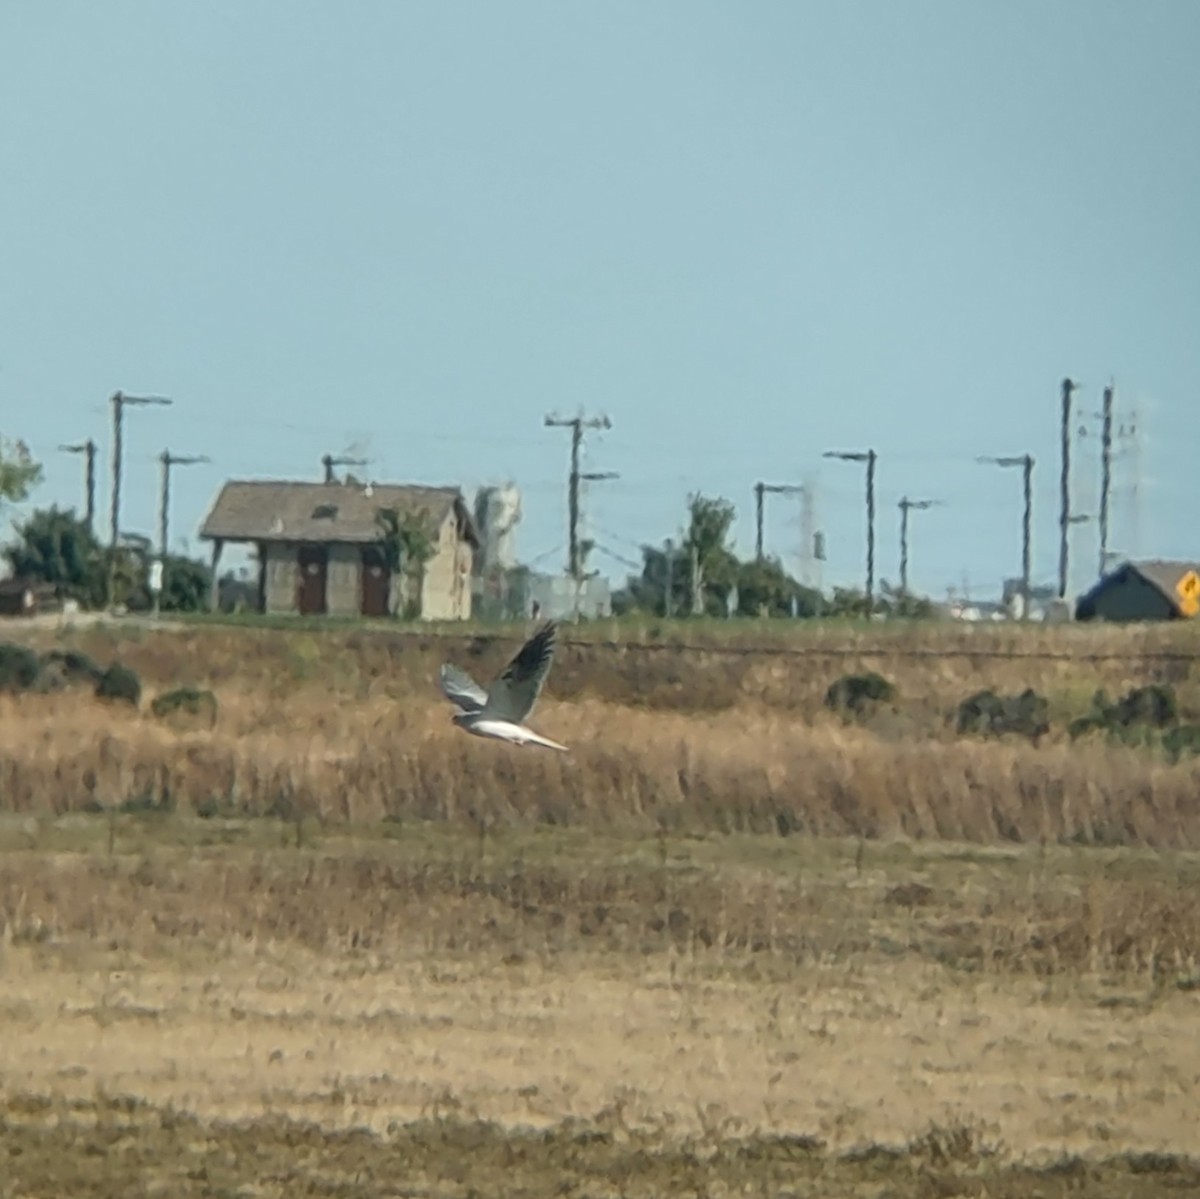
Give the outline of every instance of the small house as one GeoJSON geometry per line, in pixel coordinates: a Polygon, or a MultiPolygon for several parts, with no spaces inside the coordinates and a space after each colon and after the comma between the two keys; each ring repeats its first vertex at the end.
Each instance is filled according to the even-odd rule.
{"type": "Polygon", "coordinates": [[[258,562],[257,609],[267,613],[308,615],[383,616],[399,614],[410,608],[424,620],[465,620],[471,617],[471,577],[473,556],[481,541],[459,488],[363,483],[350,478],[321,483],[265,480],[229,481],[223,486],[202,525],[199,536],[212,543],[214,607],[218,585],[218,565],[223,546],[228,542],[254,545],[258,562]],[[430,542],[430,555],[424,563],[398,562],[394,570],[380,514],[394,512],[401,521],[416,518],[430,542]]]}
{"type": "Polygon", "coordinates": [[[1147,560],[1125,562],[1104,576],[1077,601],[1076,620],[1135,621],[1151,621],[1193,618],[1200,610],[1200,564],[1184,561],[1147,560]]]}

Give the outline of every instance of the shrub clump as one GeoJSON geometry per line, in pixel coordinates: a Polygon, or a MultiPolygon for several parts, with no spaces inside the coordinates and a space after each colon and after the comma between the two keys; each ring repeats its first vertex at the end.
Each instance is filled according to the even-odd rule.
{"type": "Polygon", "coordinates": [[[94,687],[102,677],[104,672],[88,655],[76,650],[52,650],[42,655],[39,661],[39,671],[36,683],[37,689],[44,692],[59,691],[75,683],[84,683],[94,687]]]}
{"type": "Polygon", "coordinates": [[[1049,731],[1048,706],[1046,699],[1028,688],[1018,695],[1005,696],[988,689],[977,692],[962,701],[958,706],[956,714],[956,729],[959,734],[973,734],[985,736],[1002,736],[1006,734],[1015,734],[1027,737],[1035,742],[1049,731]]]}
{"type": "Polygon", "coordinates": [[[837,679],[827,690],[824,702],[826,707],[841,714],[862,717],[873,711],[878,704],[893,703],[898,694],[896,686],[877,672],[870,671],[860,674],[845,675],[837,679]]]}
{"type": "Polygon", "coordinates": [[[133,670],[118,662],[113,662],[103,673],[96,684],[95,693],[96,697],[105,700],[128,703],[136,707],[140,703],[141,691],[141,681],[133,670]]]}
{"type": "Polygon", "coordinates": [[[20,692],[31,688],[37,680],[39,669],[39,663],[36,653],[26,647],[11,643],[0,643],[0,691],[20,692]]]}
{"type": "Polygon", "coordinates": [[[1180,725],[1163,734],[1162,745],[1169,760],[1174,763],[1186,756],[1200,756],[1200,726],[1192,725],[1180,725]]]}
{"type": "Polygon", "coordinates": [[[1147,686],[1134,688],[1115,703],[1110,703],[1102,690],[1097,692],[1093,698],[1091,711],[1071,722],[1067,730],[1072,739],[1094,732],[1105,732],[1111,739],[1130,744],[1153,743],[1156,739],[1155,734],[1171,728],[1178,720],[1178,706],[1174,690],[1168,685],[1152,684],[1147,686]]]}
{"type": "Polygon", "coordinates": [[[212,690],[182,687],[157,695],[151,704],[151,712],[160,719],[171,719],[180,717],[193,716],[206,719],[210,726],[215,725],[217,717],[217,700],[212,690]]]}

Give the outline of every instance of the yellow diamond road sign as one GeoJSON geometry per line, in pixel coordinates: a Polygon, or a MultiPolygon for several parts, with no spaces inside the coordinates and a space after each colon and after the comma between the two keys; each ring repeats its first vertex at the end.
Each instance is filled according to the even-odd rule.
{"type": "Polygon", "coordinates": [[[1179,581],[1176,586],[1176,591],[1180,598],[1180,610],[1185,616],[1194,617],[1200,610],[1200,577],[1195,570],[1189,570],[1179,581]]]}

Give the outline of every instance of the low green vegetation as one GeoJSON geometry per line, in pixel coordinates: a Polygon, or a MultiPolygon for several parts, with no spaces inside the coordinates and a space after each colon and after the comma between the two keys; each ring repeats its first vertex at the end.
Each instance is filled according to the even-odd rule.
{"type": "Polygon", "coordinates": [[[1000,695],[989,689],[981,690],[963,700],[956,709],[956,729],[959,734],[974,734],[984,736],[1020,735],[1036,741],[1050,731],[1049,708],[1046,699],[1029,688],[1016,695],[1000,695]]]}
{"type": "Polygon", "coordinates": [[[899,695],[895,685],[877,672],[870,671],[863,673],[842,676],[829,686],[824,701],[827,708],[846,717],[860,718],[873,712],[881,705],[893,703],[899,695]]]}

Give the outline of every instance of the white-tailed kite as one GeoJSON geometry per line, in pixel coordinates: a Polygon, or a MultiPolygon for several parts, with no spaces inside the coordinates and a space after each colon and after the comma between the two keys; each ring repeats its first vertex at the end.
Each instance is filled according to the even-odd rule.
{"type": "Polygon", "coordinates": [[[502,740],[521,746],[530,743],[565,752],[567,747],[539,735],[525,726],[524,722],[533,708],[552,663],[556,630],[555,622],[547,622],[531,637],[509,663],[488,692],[464,672],[449,664],[443,664],[440,673],[441,690],[458,709],[452,717],[454,724],[474,735],[502,740]]]}

